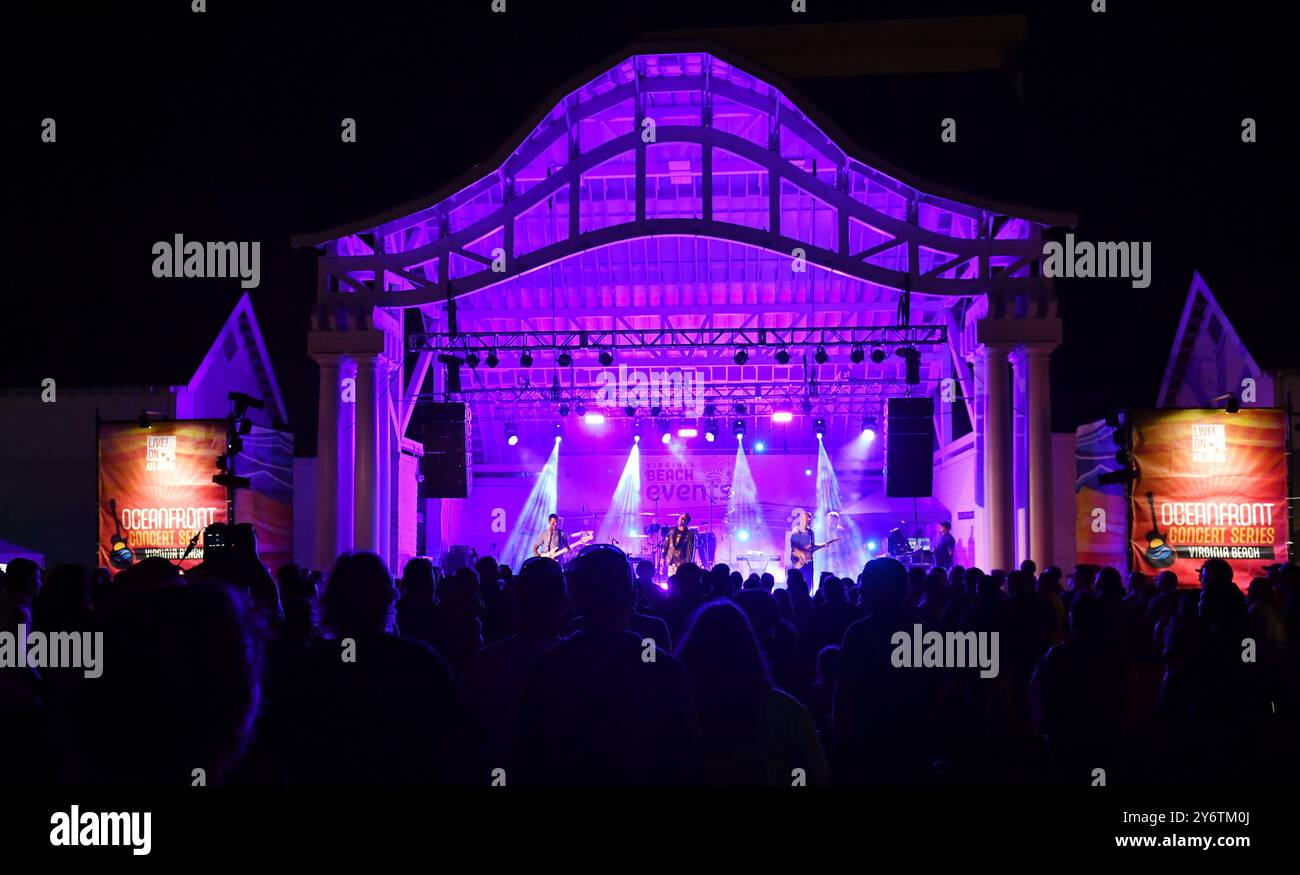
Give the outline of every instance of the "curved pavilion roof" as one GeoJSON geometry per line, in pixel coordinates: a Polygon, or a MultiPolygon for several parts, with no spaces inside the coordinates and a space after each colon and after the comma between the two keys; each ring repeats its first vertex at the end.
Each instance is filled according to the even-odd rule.
{"type": "MultiPolygon", "coordinates": [[[[952,337],[972,299],[989,291],[1050,297],[1036,270],[1045,227],[1076,224],[1072,215],[1003,204],[915,180],[868,154],[804,101],[783,79],[713,44],[637,45],[560,88],[492,158],[434,194],[342,227],[295,237],[293,243],[322,249],[319,296],[322,305],[366,302],[381,307],[419,306],[436,325],[444,320],[447,300],[455,299],[459,333],[680,328],[739,329],[940,326],[952,337]]],[[[807,385],[810,369],[825,386],[841,379],[840,362],[813,366],[805,361],[769,375],[773,384],[807,385]]],[[[949,372],[947,344],[923,348],[922,373],[927,383],[949,372]]],[[[515,368],[503,367],[481,376],[504,391],[521,382],[515,368]]],[[[690,350],[652,353],[646,349],[629,352],[631,361],[691,357],[690,350]]],[[[535,367],[522,376],[533,385],[549,386],[561,376],[535,367]]],[[[874,377],[901,380],[902,363],[891,356],[874,377]]],[[[712,385],[747,381],[746,374],[713,374],[712,385]]],[[[716,349],[705,357],[704,365],[732,366],[716,349]]]]}

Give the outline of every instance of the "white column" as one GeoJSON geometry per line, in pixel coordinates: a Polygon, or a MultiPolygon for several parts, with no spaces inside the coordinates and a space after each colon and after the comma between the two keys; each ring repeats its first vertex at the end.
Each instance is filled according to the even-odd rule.
{"type": "Polygon", "coordinates": [[[338,454],[339,458],[338,487],[336,508],[337,528],[337,553],[350,552],[353,548],[354,531],[353,522],[354,492],[354,471],[356,404],[356,366],[352,358],[344,358],[340,364],[341,402],[339,410],[340,429],[338,454]]]}
{"type": "Polygon", "coordinates": [[[353,550],[380,553],[379,520],[379,403],[379,356],[371,352],[352,355],[357,362],[354,479],[353,550]]]}
{"type": "Polygon", "coordinates": [[[983,475],[985,507],[985,536],[986,548],[979,562],[986,569],[1011,569],[1013,528],[1012,509],[1011,427],[1009,397],[1010,385],[1005,346],[1000,344],[983,344],[979,351],[977,361],[983,375],[984,470],[983,475]]]}
{"type": "Polygon", "coordinates": [[[334,353],[313,356],[320,369],[320,389],[316,467],[316,502],[314,567],[328,573],[339,551],[338,537],[340,386],[340,356],[334,353]]]}
{"type": "Polygon", "coordinates": [[[1055,344],[1024,344],[1016,349],[1012,359],[1018,372],[1023,372],[1027,387],[1027,457],[1030,525],[1029,529],[1030,555],[1041,569],[1054,562],[1052,477],[1053,470],[1051,431],[1050,380],[1049,355],[1055,344]]]}

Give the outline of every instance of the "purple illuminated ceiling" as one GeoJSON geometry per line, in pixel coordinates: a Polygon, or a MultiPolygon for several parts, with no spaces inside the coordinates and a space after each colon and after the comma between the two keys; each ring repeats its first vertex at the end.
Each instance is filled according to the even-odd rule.
{"type": "MultiPolygon", "coordinates": [[[[308,240],[322,248],[321,302],[365,300],[382,307],[419,307],[428,330],[445,330],[446,301],[455,298],[460,332],[541,331],[613,329],[883,326],[899,324],[899,289],[911,288],[910,323],[951,327],[964,302],[996,285],[1011,289],[1036,282],[1030,265],[1041,255],[1041,231],[1052,220],[999,206],[939,196],[872,167],[857,146],[835,137],[777,87],[713,53],[635,54],[562,95],[478,175],[419,203],[308,240]],[[802,250],[808,269],[794,270],[794,250],[802,250]]],[[[788,369],[757,361],[742,369],[714,351],[691,362],[717,383],[808,381],[800,358],[788,369]]],[[[544,360],[522,369],[512,357],[498,370],[467,374],[470,385],[571,385],[590,378],[544,360]]],[[[946,346],[923,349],[922,378],[928,392],[951,365],[946,346]]],[[[838,360],[810,368],[826,386],[867,368],[838,360]]],[[[893,357],[864,378],[900,380],[901,362],[893,357]]],[[[491,421],[517,412],[477,404],[478,421],[491,421]]],[[[651,363],[654,353],[621,353],[620,362],[651,363]]],[[[861,412],[840,424],[859,429],[861,412]]]]}

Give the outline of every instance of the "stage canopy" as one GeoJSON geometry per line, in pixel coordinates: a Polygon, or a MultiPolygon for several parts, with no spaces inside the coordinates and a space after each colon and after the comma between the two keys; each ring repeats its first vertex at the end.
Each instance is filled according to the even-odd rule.
{"type": "MultiPolygon", "coordinates": [[[[599,408],[621,432],[643,418],[715,426],[729,435],[737,417],[755,426],[784,409],[796,419],[785,449],[816,452],[812,423],[821,418],[827,444],[842,443],[880,419],[890,397],[935,396],[939,448],[978,429],[982,358],[991,349],[1002,366],[1028,342],[1048,352],[1060,338],[1053,293],[1038,269],[1046,229],[1075,223],[1073,217],[943,190],[885,165],[842,134],[778,76],[712,45],[633,48],[559,89],[493,158],[433,195],[349,225],[295,238],[322,251],[312,352],[323,363],[323,394],[351,373],[347,334],[384,333],[358,354],[402,364],[398,381],[374,388],[391,403],[389,446],[402,440],[418,399],[466,401],[472,411],[475,464],[508,464],[514,435],[524,444],[550,438],[556,419],[599,408]],[[648,403],[631,414],[598,393],[620,366],[630,371],[689,370],[703,394],[677,410],[648,403]]],[[[369,456],[369,418],[356,424],[369,456]]],[[[358,381],[370,381],[368,364],[358,362],[358,381]]]]}

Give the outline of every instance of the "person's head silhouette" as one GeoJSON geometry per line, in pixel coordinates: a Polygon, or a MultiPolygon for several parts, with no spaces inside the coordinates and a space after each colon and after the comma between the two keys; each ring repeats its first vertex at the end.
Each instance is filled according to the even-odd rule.
{"type": "Polygon", "coordinates": [[[611,545],[601,544],[584,548],[569,565],[567,573],[573,607],[585,619],[588,629],[610,631],[625,629],[632,609],[635,597],[630,566],[622,550],[611,545]]]}

